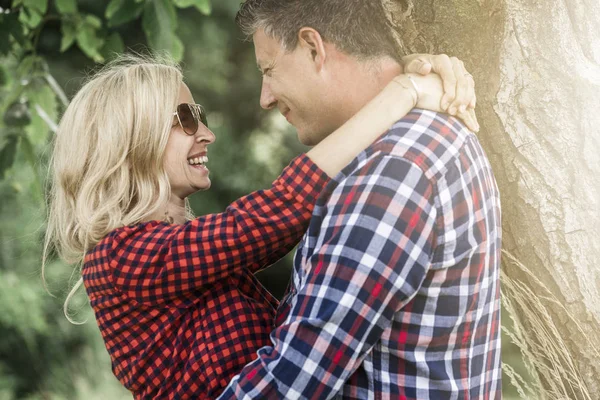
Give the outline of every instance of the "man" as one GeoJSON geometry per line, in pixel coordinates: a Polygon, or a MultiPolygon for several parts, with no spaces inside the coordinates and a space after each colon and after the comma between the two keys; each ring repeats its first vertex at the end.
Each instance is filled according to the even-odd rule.
{"type": "MultiPolygon", "coordinates": [[[[295,255],[293,281],[279,308],[276,327],[271,336],[273,346],[260,349],[257,360],[247,365],[219,398],[290,399],[495,399],[501,396],[499,269],[501,237],[499,194],[490,165],[475,136],[456,119],[447,115],[416,109],[346,167],[325,189],[315,207],[310,226],[295,255]]],[[[277,108],[297,130],[300,141],[311,146],[326,137],[370,100],[402,69],[380,0],[246,0],[236,17],[243,30],[253,37],[258,64],[264,75],[260,104],[266,109],[277,108]]],[[[453,102],[449,112],[457,113],[453,102]]]]}

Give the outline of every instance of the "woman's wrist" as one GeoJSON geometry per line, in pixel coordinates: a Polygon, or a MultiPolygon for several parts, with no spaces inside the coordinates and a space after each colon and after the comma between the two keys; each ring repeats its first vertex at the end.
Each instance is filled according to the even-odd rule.
{"type": "MultiPolygon", "coordinates": [[[[395,92],[394,94],[395,104],[398,104],[398,100],[402,98],[406,98],[411,99],[410,104],[411,109],[417,106],[420,96],[420,92],[418,86],[411,76],[407,74],[403,74],[396,76],[388,86],[392,86],[395,92]]],[[[401,116],[403,117],[407,113],[403,113],[401,116]]]]}

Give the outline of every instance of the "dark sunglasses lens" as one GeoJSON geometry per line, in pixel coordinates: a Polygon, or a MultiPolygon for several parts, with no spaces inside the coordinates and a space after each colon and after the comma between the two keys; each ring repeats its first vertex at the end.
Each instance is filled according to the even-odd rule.
{"type": "Polygon", "coordinates": [[[200,107],[200,117],[202,124],[204,124],[208,129],[208,123],[205,109],[201,106],[200,107]]]}
{"type": "Polygon", "coordinates": [[[189,135],[194,135],[198,128],[198,122],[194,117],[193,112],[189,104],[180,104],[177,108],[177,112],[181,126],[185,133],[189,135]]]}

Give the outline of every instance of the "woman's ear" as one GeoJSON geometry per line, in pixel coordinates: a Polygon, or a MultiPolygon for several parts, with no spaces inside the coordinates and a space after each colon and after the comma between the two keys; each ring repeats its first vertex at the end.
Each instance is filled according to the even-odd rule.
{"type": "Polygon", "coordinates": [[[318,72],[322,69],[326,59],[326,52],[324,43],[322,37],[319,32],[312,28],[308,27],[302,27],[298,33],[298,46],[307,51],[311,58],[311,61],[315,63],[315,66],[318,72]]]}

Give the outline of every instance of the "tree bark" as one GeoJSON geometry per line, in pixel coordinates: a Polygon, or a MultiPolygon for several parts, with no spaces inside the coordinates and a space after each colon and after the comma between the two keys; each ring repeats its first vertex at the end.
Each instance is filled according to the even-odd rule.
{"type": "MultiPolygon", "coordinates": [[[[446,53],[462,59],[475,78],[478,98],[477,112],[482,129],[479,136],[491,162],[501,191],[503,215],[503,248],[512,254],[534,274],[564,307],[550,307],[550,315],[591,393],[600,394],[600,359],[590,348],[600,349],[600,95],[600,3],[596,0],[545,0],[535,1],[513,0],[384,0],[399,38],[408,52],[446,53]],[[569,322],[568,314],[578,323],[569,322]]],[[[534,288],[531,277],[504,261],[503,268],[505,274],[534,288]]],[[[521,315],[522,325],[527,329],[527,315],[521,315]]]]}

